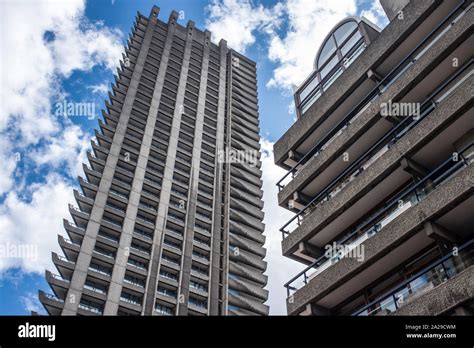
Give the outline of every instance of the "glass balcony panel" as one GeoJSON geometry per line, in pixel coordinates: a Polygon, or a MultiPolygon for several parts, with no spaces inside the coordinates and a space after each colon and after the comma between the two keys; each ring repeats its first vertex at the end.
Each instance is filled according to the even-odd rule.
{"type": "Polygon", "coordinates": [[[323,65],[328,58],[336,51],[336,45],[332,36],[330,36],[326,42],[323,48],[320,53],[318,61],[318,66],[319,66],[323,65]]]}
{"type": "Polygon", "coordinates": [[[299,92],[299,100],[302,101],[310,94],[319,83],[317,76],[317,74],[314,74],[311,81],[305,86],[301,92],[299,92]]]}
{"type": "Polygon", "coordinates": [[[346,39],[348,37],[352,34],[357,27],[357,23],[354,21],[349,21],[339,27],[334,33],[335,38],[338,45],[341,45],[346,39]]]}
{"type": "Polygon", "coordinates": [[[362,38],[362,36],[359,31],[356,31],[352,36],[341,48],[341,52],[343,56],[346,56],[349,51],[354,47],[356,46],[358,41],[362,38]]]}
{"type": "Polygon", "coordinates": [[[321,79],[324,79],[328,74],[338,63],[339,62],[338,57],[337,55],[334,55],[320,71],[320,75],[321,79]]]}

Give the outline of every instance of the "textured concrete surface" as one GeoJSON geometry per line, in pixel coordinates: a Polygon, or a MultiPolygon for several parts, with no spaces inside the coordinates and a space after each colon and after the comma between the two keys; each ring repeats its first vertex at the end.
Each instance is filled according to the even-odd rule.
{"type": "Polygon", "coordinates": [[[364,262],[358,262],[356,258],[344,258],[315,277],[305,286],[294,293],[291,303],[287,301],[288,314],[294,314],[301,310],[308,302],[315,301],[337,288],[388,253],[422,229],[425,222],[430,221],[445,213],[474,193],[474,164],[471,163],[468,167],[464,168],[448,181],[444,183],[429,194],[424,200],[400,215],[379,232],[364,242],[365,250],[365,258],[364,262]]]}
{"type": "Polygon", "coordinates": [[[474,19],[474,14],[472,11],[453,27],[405,72],[380,96],[376,98],[366,110],[321,152],[318,156],[312,158],[298,171],[298,175],[281,190],[278,194],[278,201],[281,206],[290,199],[294,192],[300,190],[318,175],[324,171],[333,161],[338,159],[351,145],[373,125],[380,120],[380,104],[386,103],[390,100],[399,100],[405,95],[417,84],[426,77],[441,60],[458,45],[459,41],[463,39],[473,27],[474,19]]]}
{"type": "Polygon", "coordinates": [[[411,155],[420,149],[461,114],[473,106],[472,92],[474,85],[474,77],[471,76],[465,83],[463,87],[459,89],[448,98],[443,101],[432,113],[427,116],[417,125],[407,133],[384,154],[354,180],[345,187],[332,199],[323,203],[307,216],[302,224],[286,237],[282,242],[282,250],[284,255],[288,255],[297,248],[298,243],[311,237],[369,191],[386,176],[399,166],[402,158],[411,155]]]}
{"type": "Polygon", "coordinates": [[[338,103],[350,93],[350,87],[365,77],[368,70],[379,62],[384,59],[386,53],[396,49],[400,41],[412,31],[423,18],[423,14],[428,13],[438,6],[441,1],[437,0],[427,0],[423,1],[411,1],[406,8],[406,14],[403,21],[392,21],[384,30],[381,34],[359,57],[338,79],[338,83],[332,85],[327,91],[322,98],[318,99],[300,119],[292,125],[288,131],[275,143],[274,148],[275,163],[280,163],[286,156],[289,150],[293,148],[308,134],[336,103],[338,103]]]}
{"type": "Polygon", "coordinates": [[[464,302],[474,298],[474,266],[471,266],[454,277],[432,289],[429,293],[424,294],[413,300],[407,305],[403,307],[391,314],[396,316],[413,315],[426,315],[431,316],[436,315],[440,315],[460,305],[464,302]]]}

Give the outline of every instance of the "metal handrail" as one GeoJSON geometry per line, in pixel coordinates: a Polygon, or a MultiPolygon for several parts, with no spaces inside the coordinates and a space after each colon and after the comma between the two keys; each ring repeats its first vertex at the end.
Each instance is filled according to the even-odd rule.
{"type": "MultiPolygon", "coordinates": [[[[360,225],[355,227],[350,234],[344,237],[339,241],[336,242],[337,245],[342,245],[357,234],[367,229],[372,226],[375,226],[378,218],[385,217],[385,213],[397,205],[399,200],[416,190],[430,179],[433,175],[435,173],[451,162],[453,162],[453,158],[451,157],[429,173],[421,180],[413,184],[403,191],[395,198],[389,201],[389,204],[379,211],[374,214],[366,221],[360,225]]],[[[321,261],[325,260],[326,256],[324,254],[291,279],[283,285],[287,290],[287,295],[290,296],[290,290],[299,290],[291,285],[293,282],[303,276],[303,281],[306,286],[309,278],[307,272],[316,267],[318,267],[322,264],[321,261]]],[[[460,157],[459,155],[460,160],[456,162],[454,166],[442,173],[437,179],[440,180],[440,178],[446,177],[454,172],[467,162],[466,158],[461,154],[470,147],[474,146],[474,142],[471,142],[459,151],[460,157]]]]}
{"type": "Polygon", "coordinates": [[[406,63],[410,64],[414,59],[408,62],[427,41],[444,25],[451,20],[452,15],[456,13],[461,8],[464,6],[467,0],[463,0],[456,8],[452,10],[446,18],[437,26],[403,59],[364,97],[353,109],[337,124],[300,159],[276,184],[280,190],[284,187],[280,183],[287,178],[290,174],[294,175],[298,167],[305,163],[309,158],[319,151],[326,142],[344,126],[348,124],[350,120],[372,100],[377,95],[381,94],[379,88],[393,81],[389,81],[390,78],[404,68],[406,63]]]}
{"type": "Polygon", "coordinates": [[[398,141],[400,133],[405,133],[410,129],[417,125],[421,120],[435,109],[437,105],[434,99],[442,90],[466,70],[470,66],[474,63],[474,58],[466,62],[463,66],[450,76],[428,96],[422,103],[420,109],[421,113],[420,117],[416,118],[413,116],[408,117],[399,123],[374,144],[370,148],[333,180],[308,203],[301,209],[284,225],[280,229],[283,239],[291,232],[285,230],[285,228],[298,218],[298,225],[301,216],[307,209],[318,204],[324,197],[328,198],[334,187],[346,177],[350,176],[355,169],[360,169],[361,164],[369,157],[369,159],[384,146],[388,145],[392,145],[398,141]],[[402,132],[398,133],[399,129],[402,132]]]}
{"type": "MultiPolygon", "coordinates": [[[[453,251],[436,261],[435,261],[425,268],[409,278],[404,281],[394,289],[387,292],[380,296],[352,314],[353,317],[358,315],[375,304],[382,301],[387,298],[391,297],[395,293],[399,291],[412,281],[418,278],[439,265],[443,263],[454,256],[455,251],[453,251]]],[[[458,248],[457,251],[458,252],[462,251],[474,245],[474,239],[472,239],[467,242],[458,248]]],[[[449,280],[450,277],[448,272],[445,273],[449,280]]]]}
{"type": "MultiPolygon", "coordinates": [[[[321,93],[325,92],[322,87],[335,75],[336,71],[342,68],[348,69],[345,63],[347,58],[352,56],[357,50],[363,46],[368,47],[362,35],[359,40],[353,45],[348,53],[340,60],[337,63],[317,85],[313,89],[303,100],[299,100],[300,96],[300,91],[309,85],[317,76],[316,72],[321,72],[321,70],[315,70],[311,76],[314,78],[308,79],[307,83],[303,86],[296,92],[298,96],[298,103],[295,107],[299,109],[307,104],[311,98],[319,92],[321,93]]],[[[355,29],[348,37],[349,40],[359,29],[355,29]]],[[[299,116],[302,117],[304,113],[299,116]]]]}

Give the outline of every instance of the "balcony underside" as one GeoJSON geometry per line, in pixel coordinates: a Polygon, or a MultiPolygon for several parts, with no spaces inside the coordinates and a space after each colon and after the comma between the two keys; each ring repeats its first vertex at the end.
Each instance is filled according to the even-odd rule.
{"type": "Polygon", "coordinates": [[[474,203],[474,164],[470,164],[433,191],[422,201],[404,212],[363,243],[364,249],[364,257],[362,261],[352,258],[346,257],[311,278],[308,283],[293,294],[292,301],[287,303],[288,314],[296,314],[303,310],[308,303],[312,303],[329,311],[369,284],[374,282],[388,271],[429,245],[435,243],[434,239],[427,234],[424,227],[426,222],[433,222],[454,233],[459,240],[467,238],[472,235],[472,227],[474,223],[474,216],[469,212],[474,203]]]}

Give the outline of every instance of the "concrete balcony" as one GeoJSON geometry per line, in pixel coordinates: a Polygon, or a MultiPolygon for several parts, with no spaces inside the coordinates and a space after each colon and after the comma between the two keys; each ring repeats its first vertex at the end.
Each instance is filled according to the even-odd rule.
{"type": "Polygon", "coordinates": [[[70,239],[76,243],[81,243],[83,238],[85,234],[85,229],[81,228],[70,222],[66,219],[63,219],[63,226],[65,229],[70,239]]]}
{"type": "Polygon", "coordinates": [[[254,145],[259,144],[260,139],[258,131],[255,127],[250,129],[246,127],[246,126],[242,124],[244,123],[234,122],[232,124],[232,130],[239,134],[240,136],[244,136],[250,140],[251,140],[254,145]]]}
{"type": "Polygon", "coordinates": [[[253,115],[249,115],[247,111],[241,109],[233,105],[231,113],[232,113],[232,119],[235,119],[240,118],[247,122],[251,124],[253,124],[258,127],[258,121],[257,116],[255,112],[252,113],[254,113],[253,115]]]}
{"type": "Polygon", "coordinates": [[[70,282],[67,280],[58,275],[56,275],[47,270],[46,269],[45,274],[46,280],[52,289],[56,296],[60,299],[64,301],[65,298],[68,290],[69,290],[70,282]]]}
{"type": "Polygon", "coordinates": [[[229,259],[238,263],[243,263],[262,271],[265,271],[267,267],[267,262],[262,260],[263,259],[251,253],[241,249],[237,249],[234,245],[229,251],[229,259]]]}
{"type": "Polygon", "coordinates": [[[235,126],[232,131],[232,138],[239,142],[243,148],[248,148],[252,150],[259,150],[260,148],[260,143],[257,141],[252,139],[244,133],[237,131],[238,127],[239,126],[235,126]]]}
{"type": "Polygon", "coordinates": [[[75,189],[72,191],[74,192],[74,196],[76,200],[77,204],[81,211],[83,211],[89,214],[91,212],[94,201],[93,199],[86,196],[81,193],[75,189]]]}
{"type": "Polygon", "coordinates": [[[264,244],[266,239],[265,235],[262,234],[262,232],[247,226],[231,221],[229,222],[230,226],[230,229],[229,227],[230,232],[237,235],[241,235],[256,242],[261,244],[262,245],[264,244]]]}
{"type": "Polygon", "coordinates": [[[231,244],[235,246],[243,249],[250,252],[263,258],[266,256],[266,249],[262,247],[264,246],[263,245],[259,243],[255,243],[255,242],[242,236],[234,234],[235,233],[229,233],[229,240],[231,244]]]}
{"type": "Polygon", "coordinates": [[[370,72],[377,76],[383,77],[387,74],[412,50],[458,5],[461,1],[443,2],[434,0],[421,2],[411,1],[404,10],[405,17],[403,21],[393,20],[352,64],[338,78],[337,83],[333,84],[306,112],[304,117],[299,118],[274,146],[275,163],[287,168],[293,165],[287,161],[290,153],[304,155],[316,142],[318,138],[314,131],[318,128],[324,135],[324,129],[320,127],[327,121],[335,123],[339,119],[361,100],[365,92],[370,89],[371,84],[367,77],[370,72]],[[353,95],[355,90],[359,95],[353,95]]]}
{"type": "Polygon", "coordinates": [[[234,117],[233,119],[232,117],[233,125],[238,125],[242,126],[242,130],[244,130],[250,133],[250,134],[254,133],[259,134],[260,128],[258,125],[253,122],[251,122],[247,120],[242,117],[234,117]]]}
{"type": "MultiPolygon", "coordinates": [[[[410,170],[402,164],[404,157],[428,169],[436,167],[442,158],[448,158],[452,153],[455,143],[459,141],[471,127],[470,123],[473,113],[470,107],[472,100],[470,93],[474,85],[474,77],[470,76],[464,83],[463,87],[458,89],[451,95],[440,103],[431,113],[424,118],[394,144],[367,168],[329,199],[321,203],[308,213],[296,228],[281,242],[284,255],[302,258],[296,254],[302,241],[306,242],[318,248],[322,247],[333,240],[345,230],[362,219],[369,213],[369,207],[377,207],[402,188],[411,177],[410,170]]],[[[296,227],[288,225],[287,230],[296,227]]]]}
{"type": "Polygon", "coordinates": [[[64,301],[59,299],[55,296],[44,292],[45,291],[39,290],[38,292],[39,296],[39,300],[46,310],[48,314],[53,316],[57,316],[61,315],[62,310],[64,306],[64,301]]]}
{"type": "Polygon", "coordinates": [[[81,177],[78,177],[80,187],[85,193],[88,197],[95,197],[97,193],[98,189],[98,186],[91,183],[85,180],[81,177]]]}
{"type": "Polygon", "coordinates": [[[75,263],[62,256],[61,256],[54,252],[52,252],[52,260],[62,278],[69,280],[71,279],[73,272],[75,268],[75,263]]]}
{"type": "Polygon", "coordinates": [[[442,226],[441,230],[452,236],[452,241],[466,239],[472,231],[470,227],[474,222],[473,216],[469,212],[469,208],[474,202],[473,194],[474,190],[474,162],[445,179],[419,203],[405,210],[376,233],[361,243],[364,247],[364,256],[361,261],[353,257],[344,257],[337,262],[322,270],[308,274],[302,283],[301,277],[292,281],[289,285],[296,290],[287,301],[288,314],[297,314],[305,310],[306,306],[310,303],[327,313],[343,301],[375,281],[395,265],[403,263],[407,258],[433,243],[444,233],[434,232],[427,225],[442,226]]]}
{"type": "Polygon", "coordinates": [[[239,307],[256,313],[260,315],[269,315],[269,307],[258,301],[249,296],[239,293],[237,294],[229,294],[228,301],[230,305],[238,306],[239,307]]]}
{"type": "Polygon", "coordinates": [[[245,202],[234,198],[230,198],[230,208],[235,209],[250,215],[257,219],[262,220],[264,219],[264,212],[261,211],[251,204],[245,202]]]}
{"type": "Polygon", "coordinates": [[[91,167],[84,163],[83,162],[82,168],[83,166],[84,173],[88,181],[89,182],[97,186],[99,186],[100,181],[102,177],[102,172],[100,171],[95,170],[91,167]]]}
{"type": "Polygon", "coordinates": [[[245,185],[240,181],[248,182],[253,185],[251,186],[257,190],[256,194],[252,194],[257,197],[261,198],[263,194],[260,189],[262,187],[263,183],[258,172],[253,173],[250,175],[247,167],[240,163],[234,163],[236,164],[231,166],[231,178],[238,178],[240,179],[235,186],[240,186],[245,185]]]}
{"type": "Polygon", "coordinates": [[[474,299],[474,265],[470,267],[438,286],[411,301],[409,306],[402,307],[390,315],[400,315],[404,316],[413,315],[427,315],[432,316],[445,315],[449,312],[460,315],[472,315],[472,305],[468,303],[474,299]]]}
{"type": "MultiPolygon", "coordinates": [[[[470,48],[473,44],[472,39],[465,38],[472,25],[473,15],[471,11],[465,13],[442,32],[437,39],[432,42],[432,46],[420,52],[414,51],[413,59],[408,61],[400,76],[379,96],[367,104],[365,108],[349,121],[341,125],[339,131],[323,144],[321,149],[312,156],[299,167],[292,181],[290,175],[281,182],[282,188],[278,196],[280,205],[287,208],[290,200],[294,200],[294,194],[303,197],[311,197],[328,185],[330,181],[348,168],[365,152],[387,133],[394,125],[394,119],[390,117],[380,117],[380,106],[396,99],[413,103],[422,103],[430,98],[428,91],[434,92],[445,82],[460,74],[458,69],[453,71],[451,64],[453,57],[459,58],[459,67],[463,67],[471,59],[470,48]],[[434,69],[433,64],[438,65],[434,69]]],[[[448,90],[451,86],[447,84],[445,90],[448,90]]],[[[300,203],[305,200],[300,197],[300,203]]]]}
{"type": "Polygon", "coordinates": [[[69,260],[76,262],[80,249],[80,245],[66,239],[60,235],[58,235],[58,242],[64,254],[67,258],[69,260]]]}
{"type": "Polygon", "coordinates": [[[261,221],[261,220],[253,217],[245,213],[238,211],[234,209],[230,209],[230,219],[234,221],[234,222],[241,223],[251,228],[258,230],[258,231],[263,232],[265,227],[265,226],[261,221]]]}
{"type": "Polygon", "coordinates": [[[238,199],[246,202],[254,206],[259,209],[263,209],[263,201],[260,199],[252,195],[245,192],[234,187],[230,187],[230,193],[231,197],[234,197],[238,199]]]}
{"type": "Polygon", "coordinates": [[[230,287],[240,292],[247,293],[250,295],[260,299],[264,301],[268,298],[268,290],[262,288],[262,287],[254,285],[249,281],[243,278],[239,278],[231,277],[229,279],[229,287],[230,287]]]}
{"type": "Polygon", "coordinates": [[[237,275],[251,280],[263,286],[267,284],[268,278],[267,276],[263,274],[258,270],[244,264],[230,261],[229,264],[229,271],[237,275]]]}

